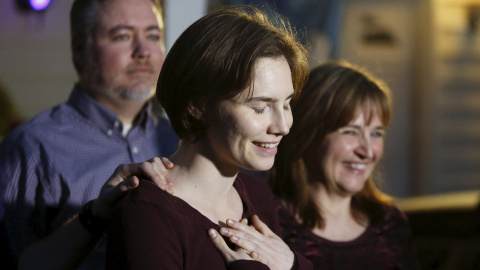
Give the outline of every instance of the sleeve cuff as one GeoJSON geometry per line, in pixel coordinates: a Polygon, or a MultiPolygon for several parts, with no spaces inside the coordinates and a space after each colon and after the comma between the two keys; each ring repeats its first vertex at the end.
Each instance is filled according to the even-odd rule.
{"type": "Polygon", "coordinates": [[[227,268],[227,269],[232,270],[243,270],[247,269],[258,270],[270,270],[270,268],[264,264],[260,262],[252,260],[236,260],[228,265],[227,268]]]}
{"type": "Polygon", "coordinates": [[[292,267],[292,270],[313,270],[313,263],[309,260],[296,251],[292,250],[294,254],[294,263],[292,267]]]}

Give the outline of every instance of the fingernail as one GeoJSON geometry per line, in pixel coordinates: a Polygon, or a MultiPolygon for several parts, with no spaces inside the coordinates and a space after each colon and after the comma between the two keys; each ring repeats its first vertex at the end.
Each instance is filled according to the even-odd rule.
{"type": "Polygon", "coordinates": [[[234,221],[230,219],[227,219],[227,223],[230,225],[233,225],[234,223],[234,221]]]}
{"type": "Polygon", "coordinates": [[[232,238],[231,236],[231,240],[234,242],[237,242],[239,238],[235,236],[234,236],[232,238]]]}
{"type": "Polygon", "coordinates": [[[221,228],[220,231],[221,234],[228,234],[229,232],[230,231],[226,228],[221,228]]]}
{"type": "Polygon", "coordinates": [[[215,239],[217,236],[217,234],[215,230],[214,229],[210,229],[208,232],[211,239],[215,239]]]}

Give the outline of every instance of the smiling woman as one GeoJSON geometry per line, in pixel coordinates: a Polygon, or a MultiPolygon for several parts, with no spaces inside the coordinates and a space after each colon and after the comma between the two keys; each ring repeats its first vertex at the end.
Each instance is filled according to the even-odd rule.
{"type": "Polygon", "coordinates": [[[410,227],[406,216],[391,204],[389,197],[377,189],[373,181],[373,173],[383,154],[384,129],[389,125],[392,113],[391,108],[390,91],[387,86],[364,70],[345,62],[331,62],[319,66],[312,70],[300,97],[292,106],[295,121],[289,134],[280,147],[269,180],[274,193],[280,198],[277,207],[283,229],[282,238],[295,249],[303,254],[314,263],[315,269],[419,269],[413,245],[410,227]]]}
{"type": "Polygon", "coordinates": [[[311,263],[293,251],[273,232],[279,232],[278,220],[273,210],[273,195],[266,184],[261,179],[239,173],[239,169],[258,170],[268,170],[273,164],[278,144],[289,131],[292,121],[290,102],[302,87],[308,71],[305,51],[286,22],[279,19],[275,27],[259,10],[247,6],[222,9],[209,14],[192,24],[177,40],[168,54],[159,77],[157,87],[157,98],[164,107],[181,141],[178,151],[170,158],[176,165],[169,173],[174,185],[172,195],[145,181],[122,201],[114,216],[109,235],[106,269],[267,269],[311,269],[311,263]],[[262,249],[274,255],[270,257],[257,257],[256,249],[242,249],[235,246],[235,238],[228,242],[227,251],[218,252],[216,245],[226,244],[218,232],[223,225],[252,219],[262,226],[262,249]]]}
{"type": "Polygon", "coordinates": [[[233,99],[221,101],[217,113],[219,121],[212,121],[206,135],[207,144],[212,150],[212,155],[221,156],[225,159],[230,161],[231,171],[235,172],[240,167],[248,170],[265,171],[272,167],[277,150],[277,146],[284,135],[288,134],[293,119],[290,109],[290,102],[294,93],[289,66],[284,57],[277,58],[260,58],[254,68],[253,81],[254,88],[253,92],[243,91],[233,99]]]}

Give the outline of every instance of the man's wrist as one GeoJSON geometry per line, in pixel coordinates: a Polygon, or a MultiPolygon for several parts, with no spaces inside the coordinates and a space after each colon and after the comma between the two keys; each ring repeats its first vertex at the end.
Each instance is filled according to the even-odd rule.
{"type": "Polygon", "coordinates": [[[81,209],[78,216],[79,221],[85,229],[95,235],[103,234],[107,229],[109,224],[109,219],[104,218],[100,217],[94,215],[92,211],[92,207],[94,200],[90,200],[92,201],[87,202],[81,209]]]}

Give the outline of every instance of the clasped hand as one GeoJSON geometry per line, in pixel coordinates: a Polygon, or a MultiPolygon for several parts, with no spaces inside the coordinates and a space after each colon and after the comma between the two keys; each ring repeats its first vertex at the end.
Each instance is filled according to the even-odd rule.
{"type": "Polygon", "coordinates": [[[239,222],[229,219],[227,221],[228,227],[221,228],[219,233],[229,238],[232,243],[236,244],[238,248],[235,250],[230,249],[222,237],[217,237],[218,233],[213,229],[209,229],[209,235],[217,249],[221,252],[227,264],[236,260],[247,259],[253,259],[263,263],[273,270],[291,269],[294,261],[294,254],[281,238],[271,231],[266,224],[261,221],[257,215],[252,216],[252,226],[248,225],[245,219],[239,222]]]}

